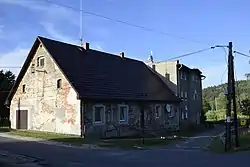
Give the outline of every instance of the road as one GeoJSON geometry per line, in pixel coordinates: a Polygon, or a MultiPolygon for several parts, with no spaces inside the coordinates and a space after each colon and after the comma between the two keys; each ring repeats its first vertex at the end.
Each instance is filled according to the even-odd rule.
{"type": "Polygon", "coordinates": [[[3,150],[18,154],[25,155],[37,159],[43,166],[52,167],[59,167],[57,166],[66,167],[99,167],[97,166],[105,167],[110,167],[114,166],[119,167],[136,167],[140,166],[149,167],[161,167],[168,166],[173,167],[194,166],[198,166],[202,165],[203,167],[220,166],[234,167],[237,165],[246,166],[250,164],[250,153],[248,152],[241,153],[230,155],[221,155],[213,154],[206,152],[202,152],[197,150],[189,151],[191,150],[173,149],[164,149],[142,150],[133,150],[128,151],[120,150],[95,150],[74,148],[43,144],[35,142],[28,141],[26,142],[19,140],[1,137],[0,138],[0,150],[3,150]]]}

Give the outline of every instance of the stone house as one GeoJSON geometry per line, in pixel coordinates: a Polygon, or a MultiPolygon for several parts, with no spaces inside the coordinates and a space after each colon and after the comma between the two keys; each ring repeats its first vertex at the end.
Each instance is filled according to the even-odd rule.
{"type": "Polygon", "coordinates": [[[88,43],[78,46],[65,43],[42,37],[37,37],[33,45],[10,93],[5,103],[10,107],[10,113],[11,127],[14,129],[24,129],[76,135],[87,136],[96,136],[101,137],[129,135],[140,132],[140,127],[144,127],[147,132],[152,132],[156,129],[179,128],[179,117],[178,108],[180,100],[161,79],[150,70],[143,62],[125,57],[123,52],[119,55],[115,55],[91,49],[88,43]]]}
{"type": "Polygon", "coordinates": [[[147,62],[146,63],[152,70],[154,72],[161,78],[176,95],[177,96],[182,99],[182,101],[180,105],[180,123],[188,123],[200,124],[200,117],[202,109],[202,80],[206,78],[205,77],[200,70],[195,68],[195,69],[190,68],[185,65],[180,63],[179,60],[173,61],[154,62],[152,56],[151,59],[147,62]]]}

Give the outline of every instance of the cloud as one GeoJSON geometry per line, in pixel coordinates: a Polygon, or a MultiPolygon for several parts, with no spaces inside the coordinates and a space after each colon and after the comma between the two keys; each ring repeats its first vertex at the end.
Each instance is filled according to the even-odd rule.
{"type": "Polygon", "coordinates": [[[55,4],[51,4],[43,1],[38,1],[32,0],[34,1],[28,0],[1,0],[0,3],[1,5],[1,3],[9,5],[14,5],[23,7],[35,12],[39,13],[39,16],[41,16],[45,18],[46,20],[55,21],[66,21],[75,25],[75,26],[79,26],[79,16],[78,12],[70,9],[69,8],[61,7],[55,4]]]}
{"type": "Polygon", "coordinates": [[[5,53],[0,53],[0,68],[7,67],[3,69],[6,70],[10,70],[15,74],[17,75],[21,69],[20,67],[22,66],[27,56],[30,49],[26,49],[18,47],[16,47],[13,51],[5,53]]]}
{"type": "Polygon", "coordinates": [[[61,33],[57,30],[54,24],[49,22],[41,22],[40,24],[42,25],[45,30],[51,37],[64,42],[68,43],[75,44],[79,43],[79,41],[61,33]]]}

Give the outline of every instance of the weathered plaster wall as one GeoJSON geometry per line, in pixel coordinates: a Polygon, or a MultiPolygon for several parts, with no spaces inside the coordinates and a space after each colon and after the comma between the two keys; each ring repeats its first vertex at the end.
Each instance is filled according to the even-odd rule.
{"type": "MultiPolygon", "coordinates": [[[[86,136],[96,136],[100,137],[119,136],[134,134],[139,132],[141,116],[140,107],[137,103],[86,103],[84,109],[84,120],[86,136]],[[93,107],[100,104],[105,106],[105,124],[94,124],[93,117],[93,107]],[[118,106],[121,104],[128,105],[129,109],[128,116],[128,123],[119,123],[118,106]]],[[[173,113],[168,113],[165,109],[165,104],[160,104],[161,110],[160,117],[158,118],[155,117],[155,104],[145,104],[144,107],[144,113],[145,127],[151,134],[159,132],[159,130],[163,130],[165,133],[168,128],[175,127],[178,129],[179,113],[178,115],[177,107],[173,107],[173,113]]]]}
{"type": "MultiPolygon", "coordinates": [[[[45,131],[59,133],[80,135],[80,100],[77,100],[77,95],[75,91],[71,86],[57,66],[49,55],[44,47],[39,47],[35,55],[14,96],[11,102],[10,111],[11,126],[15,129],[16,127],[16,111],[19,105],[21,110],[28,110],[28,129],[30,130],[45,131]],[[37,58],[41,56],[45,56],[45,64],[44,68],[37,67],[37,58]],[[62,80],[62,88],[57,88],[57,82],[58,78],[62,80]],[[31,65],[34,64],[36,71],[32,73],[31,65]],[[24,93],[22,92],[22,88],[25,83],[26,87],[26,92],[24,93]]],[[[68,55],[61,55],[64,56],[70,56],[68,55]]]]}

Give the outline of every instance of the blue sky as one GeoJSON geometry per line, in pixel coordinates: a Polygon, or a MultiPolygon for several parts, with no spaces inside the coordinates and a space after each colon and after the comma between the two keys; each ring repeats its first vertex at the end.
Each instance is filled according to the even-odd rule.
{"type": "MultiPolygon", "coordinates": [[[[224,45],[232,41],[235,50],[245,53],[249,53],[250,47],[250,38],[249,23],[250,13],[248,8],[250,1],[246,0],[228,2],[225,0],[216,1],[216,0],[205,1],[195,0],[178,0],[174,1],[166,0],[159,0],[155,1],[147,0],[83,0],[83,10],[138,25],[154,29],[156,32],[151,32],[87,14],[83,14],[83,40],[89,42],[91,48],[105,51],[117,54],[121,51],[125,51],[125,56],[134,58],[145,61],[152,50],[155,61],[160,61],[183,54],[206,48],[217,44],[224,45]],[[156,31],[162,31],[172,35],[162,35],[156,31]],[[183,37],[187,40],[183,40],[177,37],[183,37]],[[200,41],[199,43],[193,42],[195,40],[200,41]]],[[[43,0],[0,0],[0,66],[22,66],[27,54],[33,43],[37,35],[43,36],[72,43],[79,44],[80,30],[80,12],[67,8],[61,7],[43,0]]],[[[180,59],[181,62],[191,67],[200,68],[207,77],[203,83],[204,87],[212,85],[219,84],[226,79],[226,75],[223,76],[226,66],[224,49],[219,49],[212,50],[180,59]]],[[[249,59],[236,55],[235,61],[237,79],[244,79],[244,74],[250,71],[249,59]]],[[[66,5],[78,9],[80,4],[80,0],[50,0],[53,2],[66,5]]],[[[20,69],[16,68],[12,70],[17,74],[20,69]]]]}

